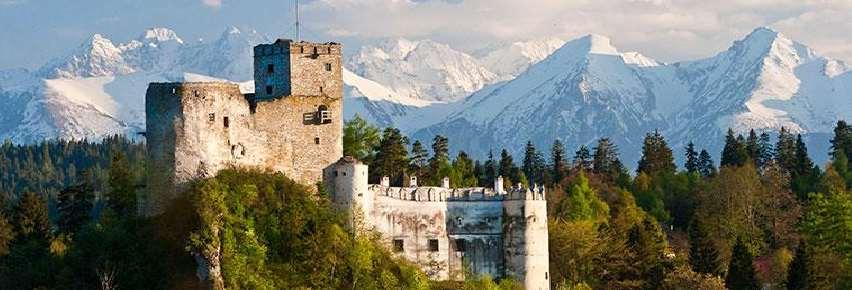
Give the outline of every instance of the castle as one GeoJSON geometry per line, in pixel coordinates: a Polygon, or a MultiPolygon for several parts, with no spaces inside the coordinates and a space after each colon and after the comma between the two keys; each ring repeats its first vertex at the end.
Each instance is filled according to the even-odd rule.
{"type": "Polygon", "coordinates": [[[391,187],[387,177],[379,184],[368,184],[368,166],[350,157],[343,157],[342,130],[342,108],[343,90],[341,45],[334,43],[318,44],[280,39],[273,43],[254,47],[255,94],[242,94],[236,84],[220,82],[190,83],[151,83],[146,94],[148,192],[157,193],[147,197],[143,206],[149,214],[161,213],[191,180],[210,176],[229,166],[260,168],[280,172],[305,185],[322,185],[329,191],[333,204],[349,211],[357,230],[374,230],[381,233],[393,253],[417,264],[434,280],[463,279],[466,273],[516,278],[528,289],[549,289],[547,222],[545,195],[543,188],[504,187],[502,177],[496,180],[493,188],[450,188],[447,178],[440,187],[417,186],[417,178],[410,178],[406,187],[391,187]]]}

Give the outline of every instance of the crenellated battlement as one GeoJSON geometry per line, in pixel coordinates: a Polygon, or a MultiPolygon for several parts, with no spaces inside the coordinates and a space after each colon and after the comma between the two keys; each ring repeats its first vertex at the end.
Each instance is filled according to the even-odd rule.
{"type": "Polygon", "coordinates": [[[383,196],[401,200],[424,202],[452,202],[475,201],[493,201],[516,200],[545,200],[545,191],[543,187],[526,188],[524,187],[513,187],[508,190],[500,192],[490,188],[481,187],[461,188],[451,188],[426,186],[410,187],[391,187],[378,184],[369,185],[369,190],[377,196],[383,196]]]}

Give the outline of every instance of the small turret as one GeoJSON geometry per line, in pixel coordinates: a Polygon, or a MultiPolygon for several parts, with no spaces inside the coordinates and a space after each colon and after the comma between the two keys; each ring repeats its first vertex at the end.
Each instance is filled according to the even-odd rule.
{"type": "Polygon", "coordinates": [[[449,189],[450,187],[450,181],[449,177],[443,177],[441,186],[442,188],[449,189]]]}
{"type": "Polygon", "coordinates": [[[503,194],[505,192],[503,182],[503,177],[501,176],[499,176],[495,179],[494,184],[494,191],[499,194],[503,194]]]}
{"type": "Polygon", "coordinates": [[[358,230],[369,229],[373,226],[369,216],[373,206],[373,197],[368,186],[368,166],[350,156],[346,156],[341,159],[327,168],[324,173],[324,177],[327,190],[331,193],[332,201],[336,206],[349,211],[352,219],[352,226],[358,230]]]}

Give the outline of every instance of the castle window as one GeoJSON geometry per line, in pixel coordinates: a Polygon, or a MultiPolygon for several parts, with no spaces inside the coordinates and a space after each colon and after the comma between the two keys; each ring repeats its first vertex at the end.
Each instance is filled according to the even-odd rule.
{"type": "Polygon", "coordinates": [[[457,223],[458,226],[462,226],[462,219],[461,217],[457,217],[456,219],[457,223]]]}
{"type": "Polygon", "coordinates": [[[319,89],[320,94],[324,93],[323,92],[323,86],[320,86],[319,89]]]}
{"type": "Polygon", "coordinates": [[[321,138],[318,137],[314,138],[314,143],[317,145],[321,144],[320,143],[320,139],[321,138]]]}
{"type": "Polygon", "coordinates": [[[223,119],[223,122],[224,128],[229,128],[229,117],[225,116],[223,119]]]}
{"type": "Polygon", "coordinates": [[[439,249],[439,241],[436,239],[429,239],[428,242],[429,251],[432,252],[437,252],[439,249]]]}
{"type": "Polygon", "coordinates": [[[274,72],[274,65],[272,64],[268,64],[267,67],[267,74],[273,74],[274,72]]]}
{"type": "Polygon", "coordinates": [[[466,240],[464,239],[456,239],[455,241],[456,247],[456,251],[459,252],[465,252],[466,250],[466,240]]]}
{"type": "Polygon", "coordinates": [[[325,70],[330,72],[331,70],[332,72],[332,64],[330,63],[325,63],[325,70]]]}
{"type": "Polygon", "coordinates": [[[209,113],[208,116],[208,121],[211,122],[215,122],[215,113],[209,113]]]}
{"type": "Polygon", "coordinates": [[[318,120],[320,124],[328,124],[332,123],[332,115],[331,113],[325,105],[320,105],[318,108],[317,114],[318,120]]]}
{"type": "Polygon", "coordinates": [[[398,253],[399,252],[403,252],[404,248],[404,243],[402,239],[394,239],[393,242],[393,251],[398,253]]]}
{"type": "Polygon", "coordinates": [[[270,95],[273,94],[273,87],[271,86],[266,86],[266,94],[270,95]]]}

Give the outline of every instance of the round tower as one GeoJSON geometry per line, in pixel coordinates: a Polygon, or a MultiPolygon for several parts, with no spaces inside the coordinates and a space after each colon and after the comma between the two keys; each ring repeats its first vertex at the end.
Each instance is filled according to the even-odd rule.
{"type": "Polygon", "coordinates": [[[327,168],[324,173],[326,189],[330,195],[332,202],[337,206],[348,211],[350,215],[352,225],[354,229],[360,230],[373,228],[370,216],[373,204],[373,200],[368,183],[368,166],[350,156],[346,156],[341,159],[327,168]]]}
{"type": "Polygon", "coordinates": [[[520,188],[512,188],[504,201],[504,223],[503,228],[504,240],[504,254],[506,275],[514,278],[523,283],[525,289],[536,290],[546,290],[550,288],[547,217],[546,203],[543,188],[526,189],[520,188]]]}

